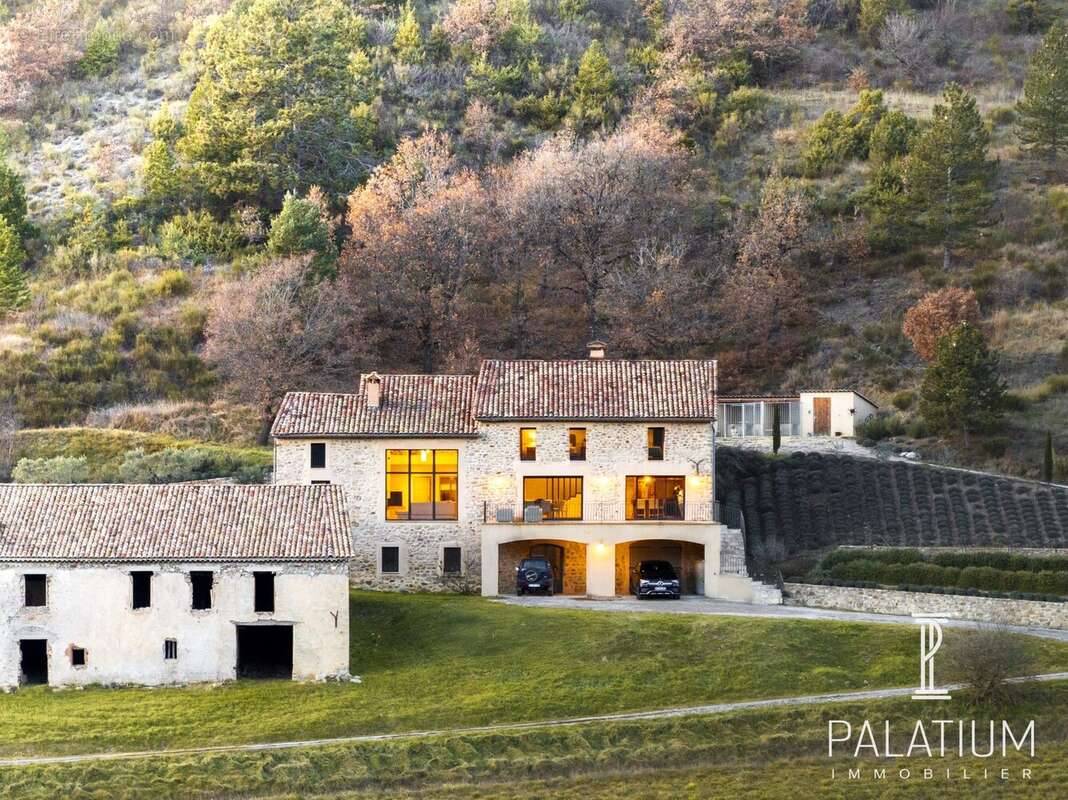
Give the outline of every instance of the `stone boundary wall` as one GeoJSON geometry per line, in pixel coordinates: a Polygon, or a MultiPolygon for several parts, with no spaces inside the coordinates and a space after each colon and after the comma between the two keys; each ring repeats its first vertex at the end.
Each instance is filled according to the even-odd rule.
{"type": "Polygon", "coordinates": [[[1068,603],[1060,603],[913,592],[879,589],[822,586],[809,584],[785,583],[784,605],[837,609],[870,613],[904,615],[915,613],[934,613],[960,619],[1002,623],[1009,625],[1068,629],[1068,603]]]}
{"type": "Polygon", "coordinates": [[[854,545],[841,545],[836,549],[849,550],[877,551],[906,549],[916,550],[926,555],[934,555],[944,553],[987,553],[991,552],[1006,553],[1028,557],[1068,557],[1068,548],[995,547],[989,546],[966,547],[952,546],[922,546],[918,547],[902,546],[876,546],[854,545]]]}

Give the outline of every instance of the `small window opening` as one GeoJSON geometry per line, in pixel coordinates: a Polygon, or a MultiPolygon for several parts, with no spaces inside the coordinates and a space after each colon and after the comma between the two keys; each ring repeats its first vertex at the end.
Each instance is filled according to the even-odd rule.
{"type": "Polygon", "coordinates": [[[275,608],[275,574],[272,572],[254,572],[254,610],[257,612],[274,612],[275,608]]]}
{"type": "Polygon", "coordinates": [[[71,665],[77,667],[84,667],[86,664],[86,652],[84,648],[74,647],[71,651],[71,665]]]}
{"type": "Polygon", "coordinates": [[[134,609],[147,608],[151,606],[151,583],[152,573],[148,571],[136,571],[131,573],[133,598],[132,605],[134,609]]]}
{"type": "Polygon", "coordinates": [[[176,639],[165,639],[164,644],[164,660],[175,660],[178,656],[178,644],[176,639]]]}
{"type": "Polygon", "coordinates": [[[569,431],[569,457],[571,461],[582,461],[586,460],[586,445],[587,433],[585,428],[571,428],[569,431]]]}
{"type": "Polygon", "coordinates": [[[446,574],[460,574],[462,571],[462,551],[460,547],[456,546],[448,546],[443,548],[443,572],[446,574]]]}
{"type": "Polygon", "coordinates": [[[664,460],[664,449],[665,429],[662,427],[649,427],[647,433],[648,455],[648,460],[664,460]]]}
{"type": "Polygon", "coordinates": [[[381,548],[381,573],[399,573],[400,569],[399,558],[399,554],[400,548],[396,546],[385,546],[381,548]]]}
{"type": "Polygon", "coordinates": [[[28,574],[24,576],[25,584],[25,605],[28,607],[42,607],[47,605],[46,575],[42,574],[28,574]]]}
{"type": "Polygon", "coordinates": [[[192,608],[195,610],[204,610],[212,608],[213,573],[209,571],[192,571],[190,575],[192,586],[192,608]]]}
{"type": "Polygon", "coordinates": [[[520,459],[524,461],[532,461],[536,460],[537,443],[536,428],[520,428],[520,459]]]}
{"type": "Polygon", "coordinates": [[[325,469],[326,465],[326,443],[312,443],[310,446],[310,466],[314,469],[325,469]]]}

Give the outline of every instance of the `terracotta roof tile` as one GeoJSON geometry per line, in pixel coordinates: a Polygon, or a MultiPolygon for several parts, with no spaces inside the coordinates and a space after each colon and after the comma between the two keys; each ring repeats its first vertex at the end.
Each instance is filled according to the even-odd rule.
{"type": "Polygon", "coordinates": [[[357,394],[289,393],[284,399],[272,429],[272,435],[279,438],[317,436],[472,436],[476,433],[474,419],[470,416],[471,401],[476,379],[474,375],[438,375],[382,374],[381,379],[381,401],[378,408],[368,408],[364,391],[357,394]]]}
{"type": "Polygon", "coordinates": [[[343,492],[339,486],[176,484],[166,485],[8,485],[0,485],[0,561],[347,561],[351,555],[351,539],[343,492]]]}
{"type": "Polygon", "coordinates": [[[474,417],[481,420],[529,420],[550,419],[573,420],[712,420],[715,416],[715,362],[711,360],[642,360],[585,359],[581,360],[489,360],[482,363],[475,395],[474,417]]]}

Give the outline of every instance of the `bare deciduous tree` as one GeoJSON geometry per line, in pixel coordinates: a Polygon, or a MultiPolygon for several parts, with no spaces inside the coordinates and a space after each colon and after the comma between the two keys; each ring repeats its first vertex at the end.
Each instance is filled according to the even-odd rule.
{"type": "Polygon", "coordinates": [[[964,684],[970,692],[970,701],[977,706],[1005,705],[1015,701],[1019,688],[1009,679],[1031,674],[1034,660],[1021,637],[1011,633],[1003,627],[991,626],[977,627],[963,635],[954,636],[951,642],[947,642],[944,673],[946,680],[964,684]]]}
{"type": "Polygon", "coordinates": [[[58,78],[67,68],[81,57],[86,33],[85,24],[75,0],[47,0],[28,4],[12,19],[0,27],[0,109],[9,110],[18,108],[28,102],[36,88],[58,78]]]}
{"type": "Polygon", "coordinates": [[[253,275],[221,286],[212,299],[206,331],[205,358],[217,368],[228,391],[239,401],[258,408],[262,416],[261,441],[266,442],[278,402],[287,390],[324,388],[351,383],[362,351],[352,343],[359,341],[351,335],[351,310],[332,282],[313,283],[308,257],[293,257],[270,262],[253,275]]]}

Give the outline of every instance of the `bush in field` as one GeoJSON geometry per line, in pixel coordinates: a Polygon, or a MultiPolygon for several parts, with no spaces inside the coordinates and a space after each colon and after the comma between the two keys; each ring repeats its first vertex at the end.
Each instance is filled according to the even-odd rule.
{"type": "Polygon", "coordinates": [[[102,19],[97,22],[87,38],[83,55],[78,65],[81,72],[87,76],[101,77],[111,72],[118,62],[121,45],[121,35],[102,19]]]}
{"type": "Polygon", "coordinates": [[[900,414],[889,412],[878,412],[857,426],[857,438],[878,441],[906,434],[906,425],[900,414]]]}
{"type": "Polygon", "coordinates": [[[9,110],[24,107],[32,98],[36,89],[59,78],[81,57],[85,33],[84,24],[77,0],[45,0],[41,2],[26,3],[15,17],[0,27],[0,109],[9,110]]]}
{"type": "Polygon", "coordinates": [[[89,477],[89,467],[85,457],[75,457],[60,456],[52,458],[24,458],[19,460],[12,472],[12,478],[15,483],[72,484],[88,483],[89,477]]]}
{"type": "Polygon", "coordinates": [[[314,267],[321,273],[329,270],[336,261],[338,253],[333,238],[332,226],[325,200],[317,187],[313,187],[306,198],[299,198],[291,193],[287,194],[280,213],[272,220],[267,240],[267,248],[273,255],[284,256],[314,254],[314,267]]]}
{"type": "Polygon", "coordinates": [[[944,658],[946,680],[964,683],[969,690],[972,703],[977,706],[1003,705],[1013,702],[1017,695],[1017,685],[1009,682],[1009,678],[1032,674],[1032,657],[1020,637],[999,628],[980,627],[963,635],[955,630],[948,641],[944,658]]]}
{"type": "Polygon", "coordinates": [[[802,168],[806,175],[815,177],[837,169],[850,159],[866,160],[869,156],[872,136],[886,112],[882,92],[875,90],[862,90],[856,105],[846,114],[833,110],[827,111],[813,127],[802,155],[802,168]]]}
{"type": "Polygon", "coordinates": [[[240,243],[240,236],[235,227],[229,223],[219,222],[206,210],[192,211],[174,217],[162,226],[160,232],[160,251],[167,256],[197,263],[204,263],[214,258],[226,258],[232,255],[240,243]]]}
{"type": "Polygon", "coordinates": [[[0,216],[0,320],[8,313],[24,307],[29,300],[30,294],[21,266],[25,260],[25,253],[15,229],[4,217],[0,216]]]}
{"type": "Polygon", "coordinates": [[[1008,0],[1005,5],[1005,13],[1007,17],[1009,30],[1014,33],[1031,34],[1042,32],[1052,24],[1057,17],[1057,13],[1046,0],[1008,0]]]}
{"type": "Polygon", "coordinates": [[[877,121],[870,134],[868,157],[875,164],[887,163],[907,155],[919,131],[919,125],[916,120],[897,109],[890,109],[877,121]]]}
{"type": "Polygon", "coordinates": [[[191,447],[187,448],[172,448],[150,453],[137,449],[127,455],[119,470],[122,483],[171,483],[227,477],[232,477],[242,483],[262,483],[266,476],[266,467],[245,463],[228,453],[222,453],[208,448],[191,447]]]}

